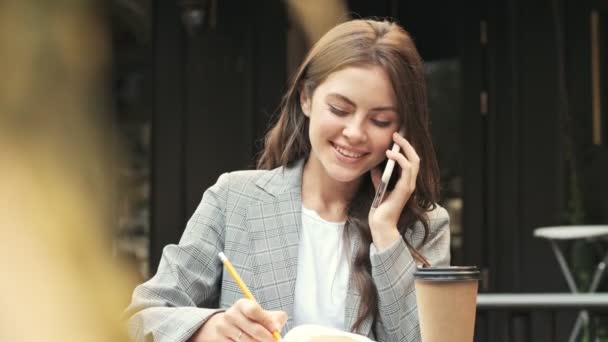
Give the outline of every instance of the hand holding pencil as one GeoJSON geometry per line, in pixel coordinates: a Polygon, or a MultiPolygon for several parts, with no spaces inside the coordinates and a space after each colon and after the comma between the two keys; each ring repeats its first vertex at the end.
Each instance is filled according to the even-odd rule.
{"type": "Polygon", "coordinates": [[[226,268],[239,286],[244,294],[246,298],[240,299],[224,312],[220,312],[212,315],[191,338],[187,342],[228,341],[248,342],[253,341],[274,342],[281,339],[279,332],[287,320],[287,314],[282,311],[270,311],[264,310],[254,298],[249,290],[232,265],[222,252],[220,256],[226,268]]]}
{"type": "MultiPolygon", "coordinates": [[[[242,307],[245,318],[253,323],[257,321],[258,322],[265,326],[268,332],[272,331],[272,335],[276,341],[280,341],[281,337],[279,331],[281,327],[287,319],[287,315],[283,312],[271,311],[266,311],[261,308],[246,285],[224,253],[220,252],[219,256],[224,265],[239,287],[247,299],[246,301],[240,300],[232,307],[242,307]],[[275,322],[272,322],[277,320],[281,323],[277,325],[275,322]]],[[[242,340],[242,332],[237,335],[236,341],[242,340]]],[[[254,335],[266,335],[257,329],[254,335]]],[[[252,336],[246,331],[244,332],[254,338],[257,336],[252,336]]]]}

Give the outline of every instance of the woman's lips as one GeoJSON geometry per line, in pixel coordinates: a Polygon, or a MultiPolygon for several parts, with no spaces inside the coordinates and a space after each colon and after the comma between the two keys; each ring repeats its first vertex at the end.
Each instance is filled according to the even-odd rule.
{"type": "Polygon", "coordinates": [[[332,143],[332,145],[336,154],[340,160],[348,163],[352,163],[360,161],[364,156],[368,154],[367,152],[362,152],[350,149],[349,148],[332,143]]]}

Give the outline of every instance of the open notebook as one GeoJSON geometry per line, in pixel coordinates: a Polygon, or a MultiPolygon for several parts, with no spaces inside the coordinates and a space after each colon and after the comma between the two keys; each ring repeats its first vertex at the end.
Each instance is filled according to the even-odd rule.
{"type": "Polygon", "coordinates": [[[365,336],[364,336],[342,331],[337,329],[316,325],[300,325],[289,331],[283,338],[283,342],[374,342],[365,336]]]}

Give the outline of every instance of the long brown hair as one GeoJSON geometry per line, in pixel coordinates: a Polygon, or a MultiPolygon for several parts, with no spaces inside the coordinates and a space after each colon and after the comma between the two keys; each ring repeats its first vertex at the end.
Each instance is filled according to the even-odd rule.
{"type": "MultiPolygon", "coordinates": [[[[426,212],[433,209],[439,197],[439,172],[429,128],[426,87],[423,63],[409,34],[394,22],[358,19],[343,23],[330,30],[314,45],[295,75],[281,104],[278,119],[266,135],[264,148],[258,162],[258,169],[269,169],[288,165],[297,160],[308,157],[311,147],[308,135],[308,118],[301,111],[299,94],[303,91],[310,95],[332,73],[349,66],[381,66],[388,74],[396,96],[396,104],[407,139],[421,157],[420,168],[415,190],[403,211],[398,223],[398,228],[409,250],[418,262],[429,265],[423,255],[405,237],[405,232],[419,222],[423,224],[425,234],[422,244],[426,242],[429,232],[429,224],[426,212]]],[[[352,270],[356,285],[361,295],[361,306],[351,331],[357,331],[365,319],[370,315],[375,319],[378,313],[378,295],[371,273],[369,250],[372,239],[367,217],[374,193],[374,189],[370,177],[364,177],[356,195],[348,207],[345,228],[345,239],[358,234],[361,242],[356,251],[352,270]]]]}

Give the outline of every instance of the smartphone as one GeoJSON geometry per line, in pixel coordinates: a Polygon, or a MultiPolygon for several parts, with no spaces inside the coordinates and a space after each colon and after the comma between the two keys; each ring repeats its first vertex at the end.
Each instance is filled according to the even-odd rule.
{"type": "MultiPolygon", "coordinates": [[[[374,198],[370,210],[375,210],[382,202],[386,192],[393,190],[400,174],[400,170],[396,161],[387,159],[380,164],[380,168],[382,172],[381,180],[376,190],[374,198]]],[[[394,152],[400,152],[400,146],[394,142],[391,149],[394,152]]],[[[404,137],[404,131],[402,128],[399,132],[404,137]]]]}
{"type": "MultiPolygon", "coordinates": [[[[401,173],[401,170],[399,165],[396,161],[392,173],[387,184],[386,192],[387,191],[392,191],[394,188],[398,180],[401,173]]],[[[380,171],[382,176],[382,172],[386,169],[386,165],[389,160],[387,157],[386,159],[379,164],[380,171]]]]}

